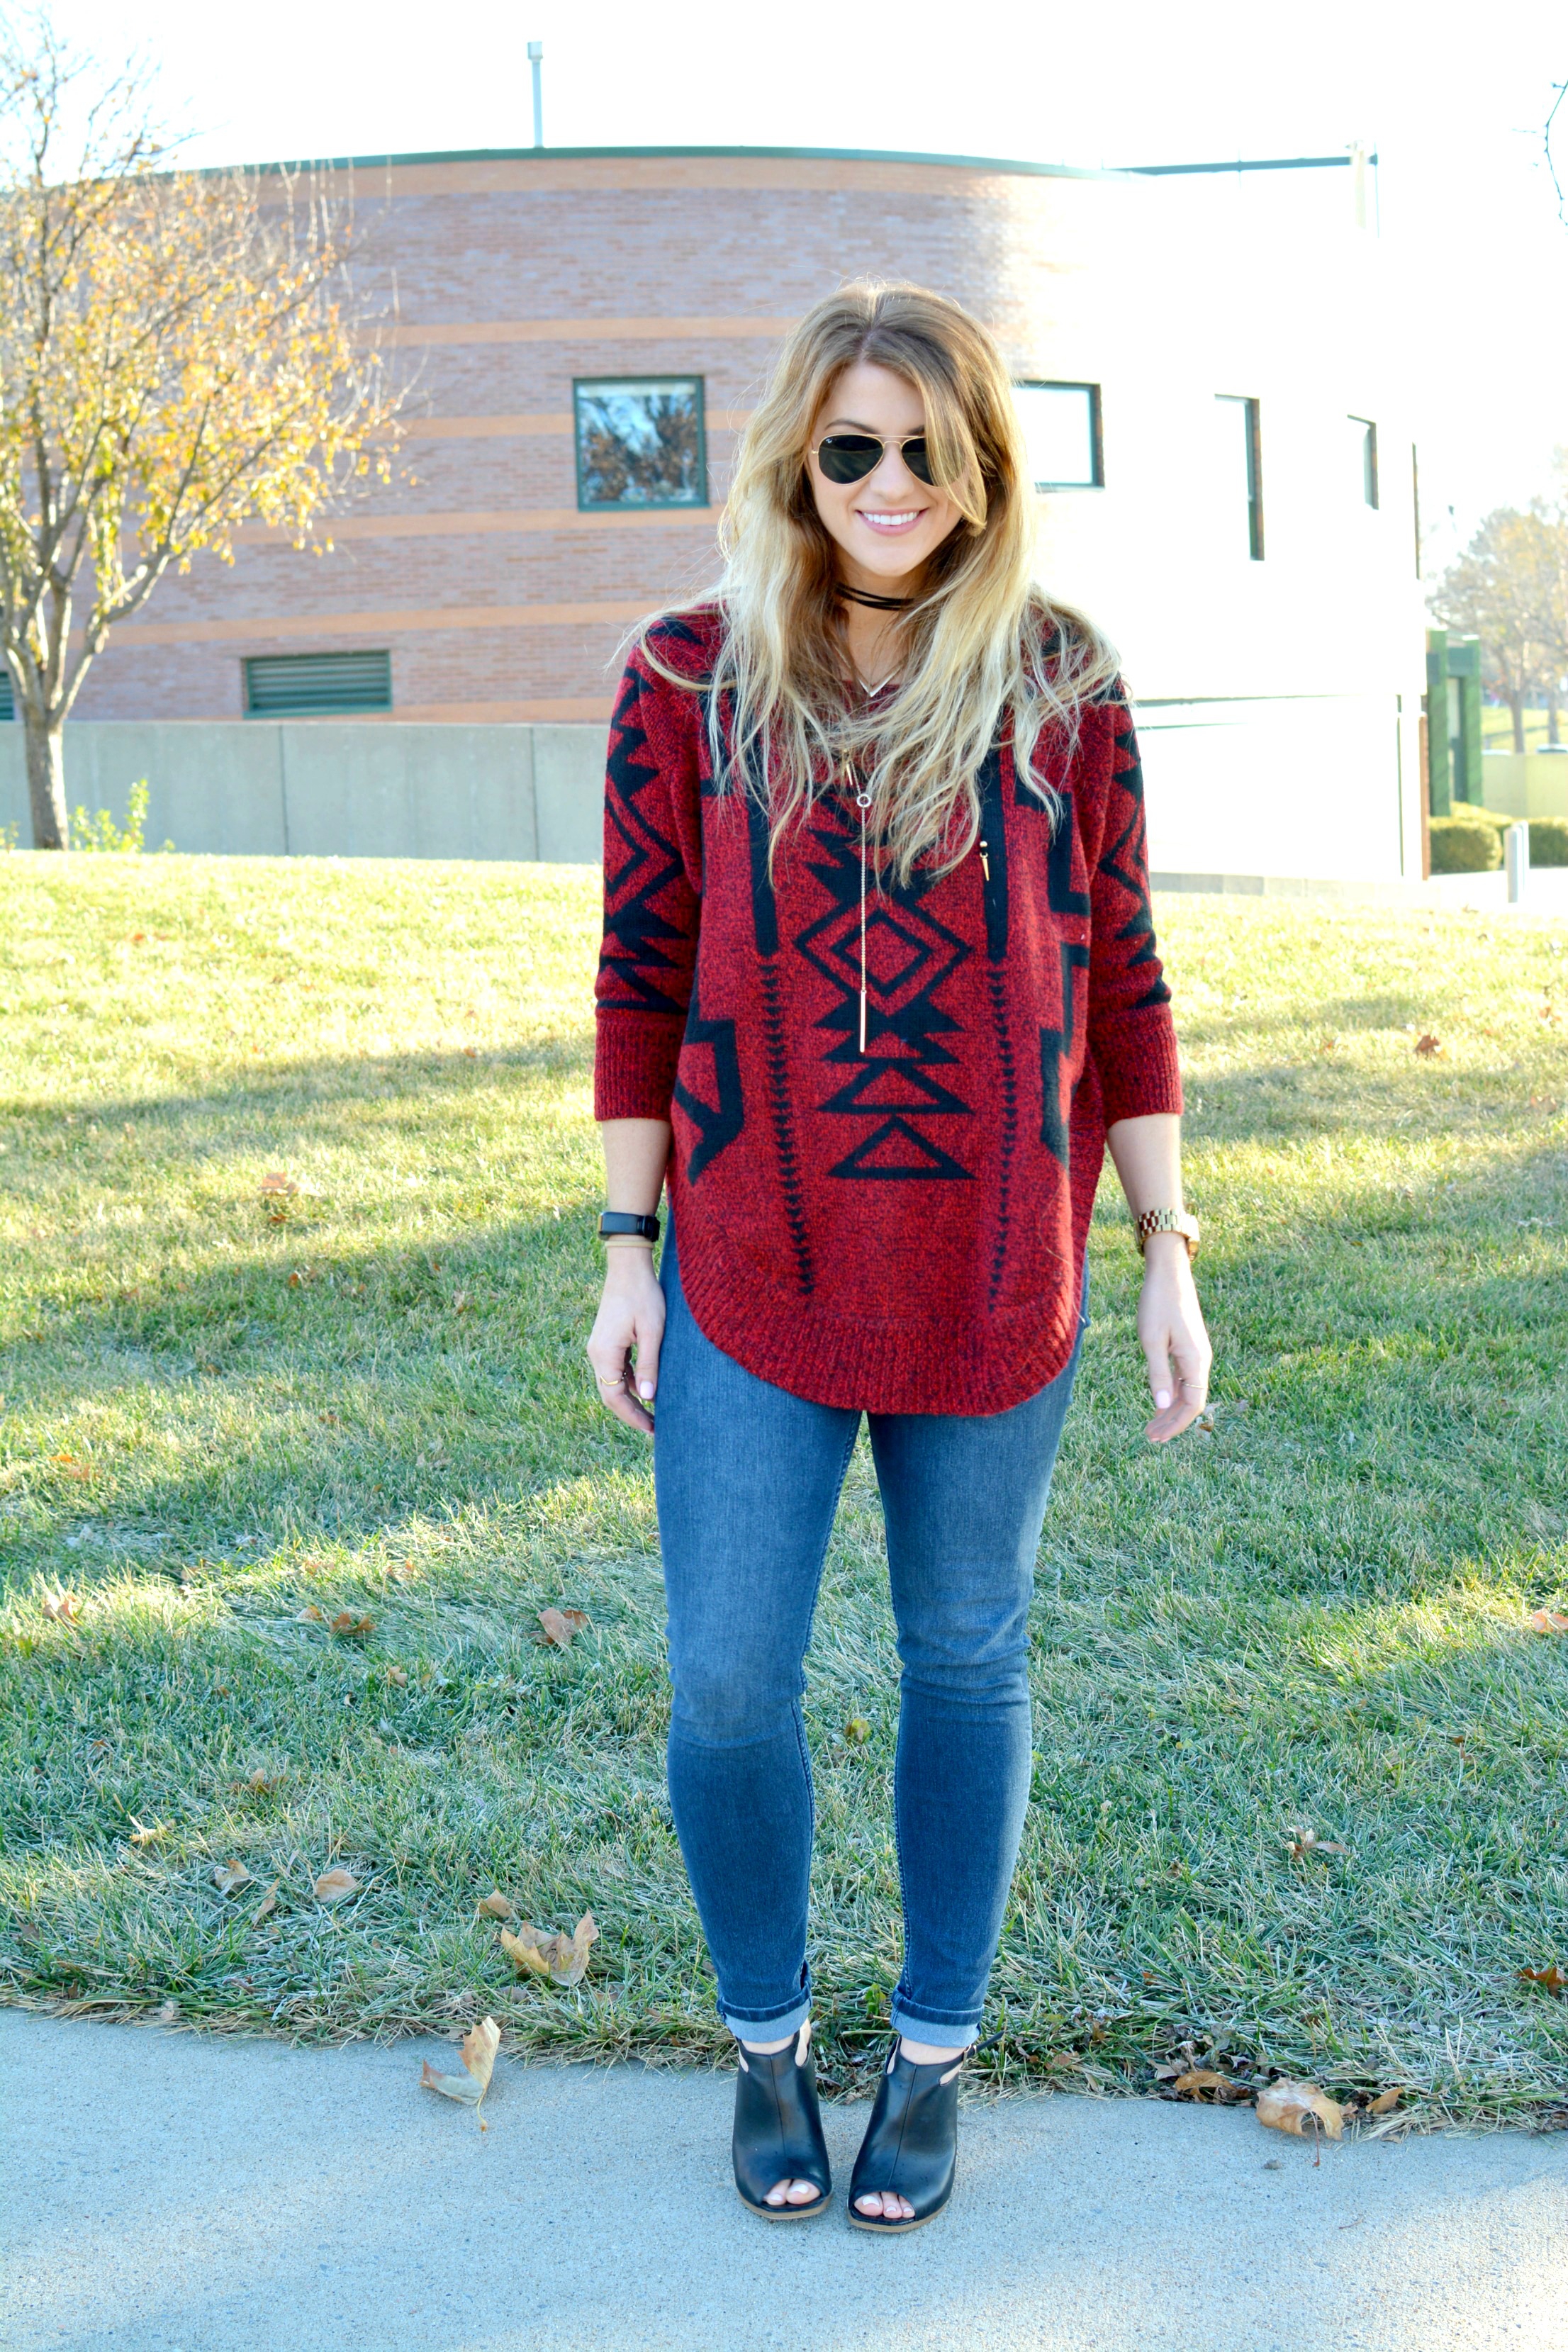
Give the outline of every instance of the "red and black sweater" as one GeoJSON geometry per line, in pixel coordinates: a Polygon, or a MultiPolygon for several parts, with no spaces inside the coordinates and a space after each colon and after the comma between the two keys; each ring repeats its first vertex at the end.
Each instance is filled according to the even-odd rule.
{"type": "MultiPolygon", "coordinates": [[[[1060,824],[1016,777],[1005,734],[978,776],[985,845],[941,876],[918,866],[908,886],[872,883],[867,915],[868,1015],[866,1053],[859,1051],[859,818],[847,799],[821,799],[767,866],[768,819],[749,793],[713,790],[702,695],[668,682],[635,655],[623,677],[610,734],[605,821],[605,929],[597,985],[596,1118],[669,1118],[675,1136],[668,1181],[684,1293],[705,1336],[755,1375],[816,1402],[884,1412],[992,1413],[1023,1402],[1063,1370],[1073,1346],[1082,1254],[1110,1121],[1182,1108],[1175,1036],[1151,919],[1141,773],[1131,718],[1120,695],[1085,707],[1074,747],[1044,740],[1037,762],[1063,794],[1060,824]]],[[[719,622],[706,614],[661,623],[655,638],[662,662],[699,684],[710,673],[719,622]]]]}

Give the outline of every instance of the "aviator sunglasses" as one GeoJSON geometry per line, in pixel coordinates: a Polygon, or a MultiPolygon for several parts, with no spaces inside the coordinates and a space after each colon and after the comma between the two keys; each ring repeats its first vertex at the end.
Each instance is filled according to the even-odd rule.
{"type": "Polygon", "coordinates": [[[921,434],[889,445],[868,434],[844,432],[826,435],[816,447],[816,458],[823,475],[835,484],[850,484],[866,478],[879,466],[889,445],[898,448],[910,475],[929,487],[934,484],[925,435],[921,434]]]}

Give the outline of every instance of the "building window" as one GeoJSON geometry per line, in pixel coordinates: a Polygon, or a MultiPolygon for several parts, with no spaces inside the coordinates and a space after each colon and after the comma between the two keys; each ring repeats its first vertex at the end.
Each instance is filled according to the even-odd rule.
{"type": "Polygon", "coordinates": [[[1228,540],[1232,531],[1231,516],[1238,524],[1245,514],[1245,540],[1237,530],[1237,540],[1253,561],[1262,561],[1265,551],[1261,477],[1260,403],[1255,398],[1217,394],[1215,404],[1220,425],[1228,540]]]}
{"type": "Polygon", "coordinates": [[[1351,415],[1347,420],[1352,441],[1352,481],[1359,481],[1362,500],[1368,508],[1375,509],[1379,505],[1377,429],[1374,422],[1351,415]]]}
{"type": "Polygon", "coordinates": [[[1015,383],[1014,394],[1025,436],[1034,488],[1040,490],[1104,486],[1100,386],[1096,384],[1027,381],[1015,383]]]}
{"type": "Polygon", "coordinates": [[[342,716],[361,712],[384,712],[392,709],[390,652],[380,650],[249,657],[244,661],[244,705],[247,717],[268,718],[342,716]]]}
{"type": "Polygon", "coordinates": [[[676,377],[627,380],[578,380],[573,384],[578,506],[581,509],[700,507],[709,504],[701,378],[676,377]]]}

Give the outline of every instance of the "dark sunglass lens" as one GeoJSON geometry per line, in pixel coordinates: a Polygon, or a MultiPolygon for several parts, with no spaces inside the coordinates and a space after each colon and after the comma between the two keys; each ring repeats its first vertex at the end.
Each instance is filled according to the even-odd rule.
{"type": "Polygon", "coordinates": [[[860,480],[874,471],[881,458],[883,446],[880,441],[869,436],[842,434],[826,436],[817,448],[818,463],[825,477],[835,483],[847,484],[860,480]]]}
{"type": "Polygon", "coordinates": [[[929,486],[934,483],[926,439],[922,436],[905,441],[902,451],[903,460],[908,469],[916,478],[929,486]]]}

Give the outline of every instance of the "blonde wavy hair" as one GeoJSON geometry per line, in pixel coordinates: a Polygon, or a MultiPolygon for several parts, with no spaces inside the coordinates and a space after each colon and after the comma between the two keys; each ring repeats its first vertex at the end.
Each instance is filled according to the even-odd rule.
{"type": "Polygon", "coordinates": [[[720,533],[722,577],[698,604],[718,608],[722,639],[710,677],[697,682],[671,668],[654,638],[662,613],[636,633],[646,660],[672,682],[706,690],[714,777],[721,791],[741,780],[770,813],[770,862],[786,831],[852,762],[871,801],[869,821],[900,884],[926,854],[946,870],[973,847],[980,816],[976,775],[1000,728],[1009,719],[1017,773],[1056,815],[1059,803],[1043,763],[1042,736],[1059,729],[1071,743],[1080,706],[1117,677],[1116,653],[1084,615],[1047,597],[1035,579],[1037,508],[1009,374],[992,335],[956,302],[914,285],[851,283],[817,304],[794,330],[742,437],[720,533]],[[838,601],[837,546],[816,513],[807,463],[813,426],[837,377],[861,361],[889,369],[921,393],[932,476],[959,507],[962,520],[930,561],[921,593],[908,615],[897,695],[872,712],[851,698],[838,601]]]}

